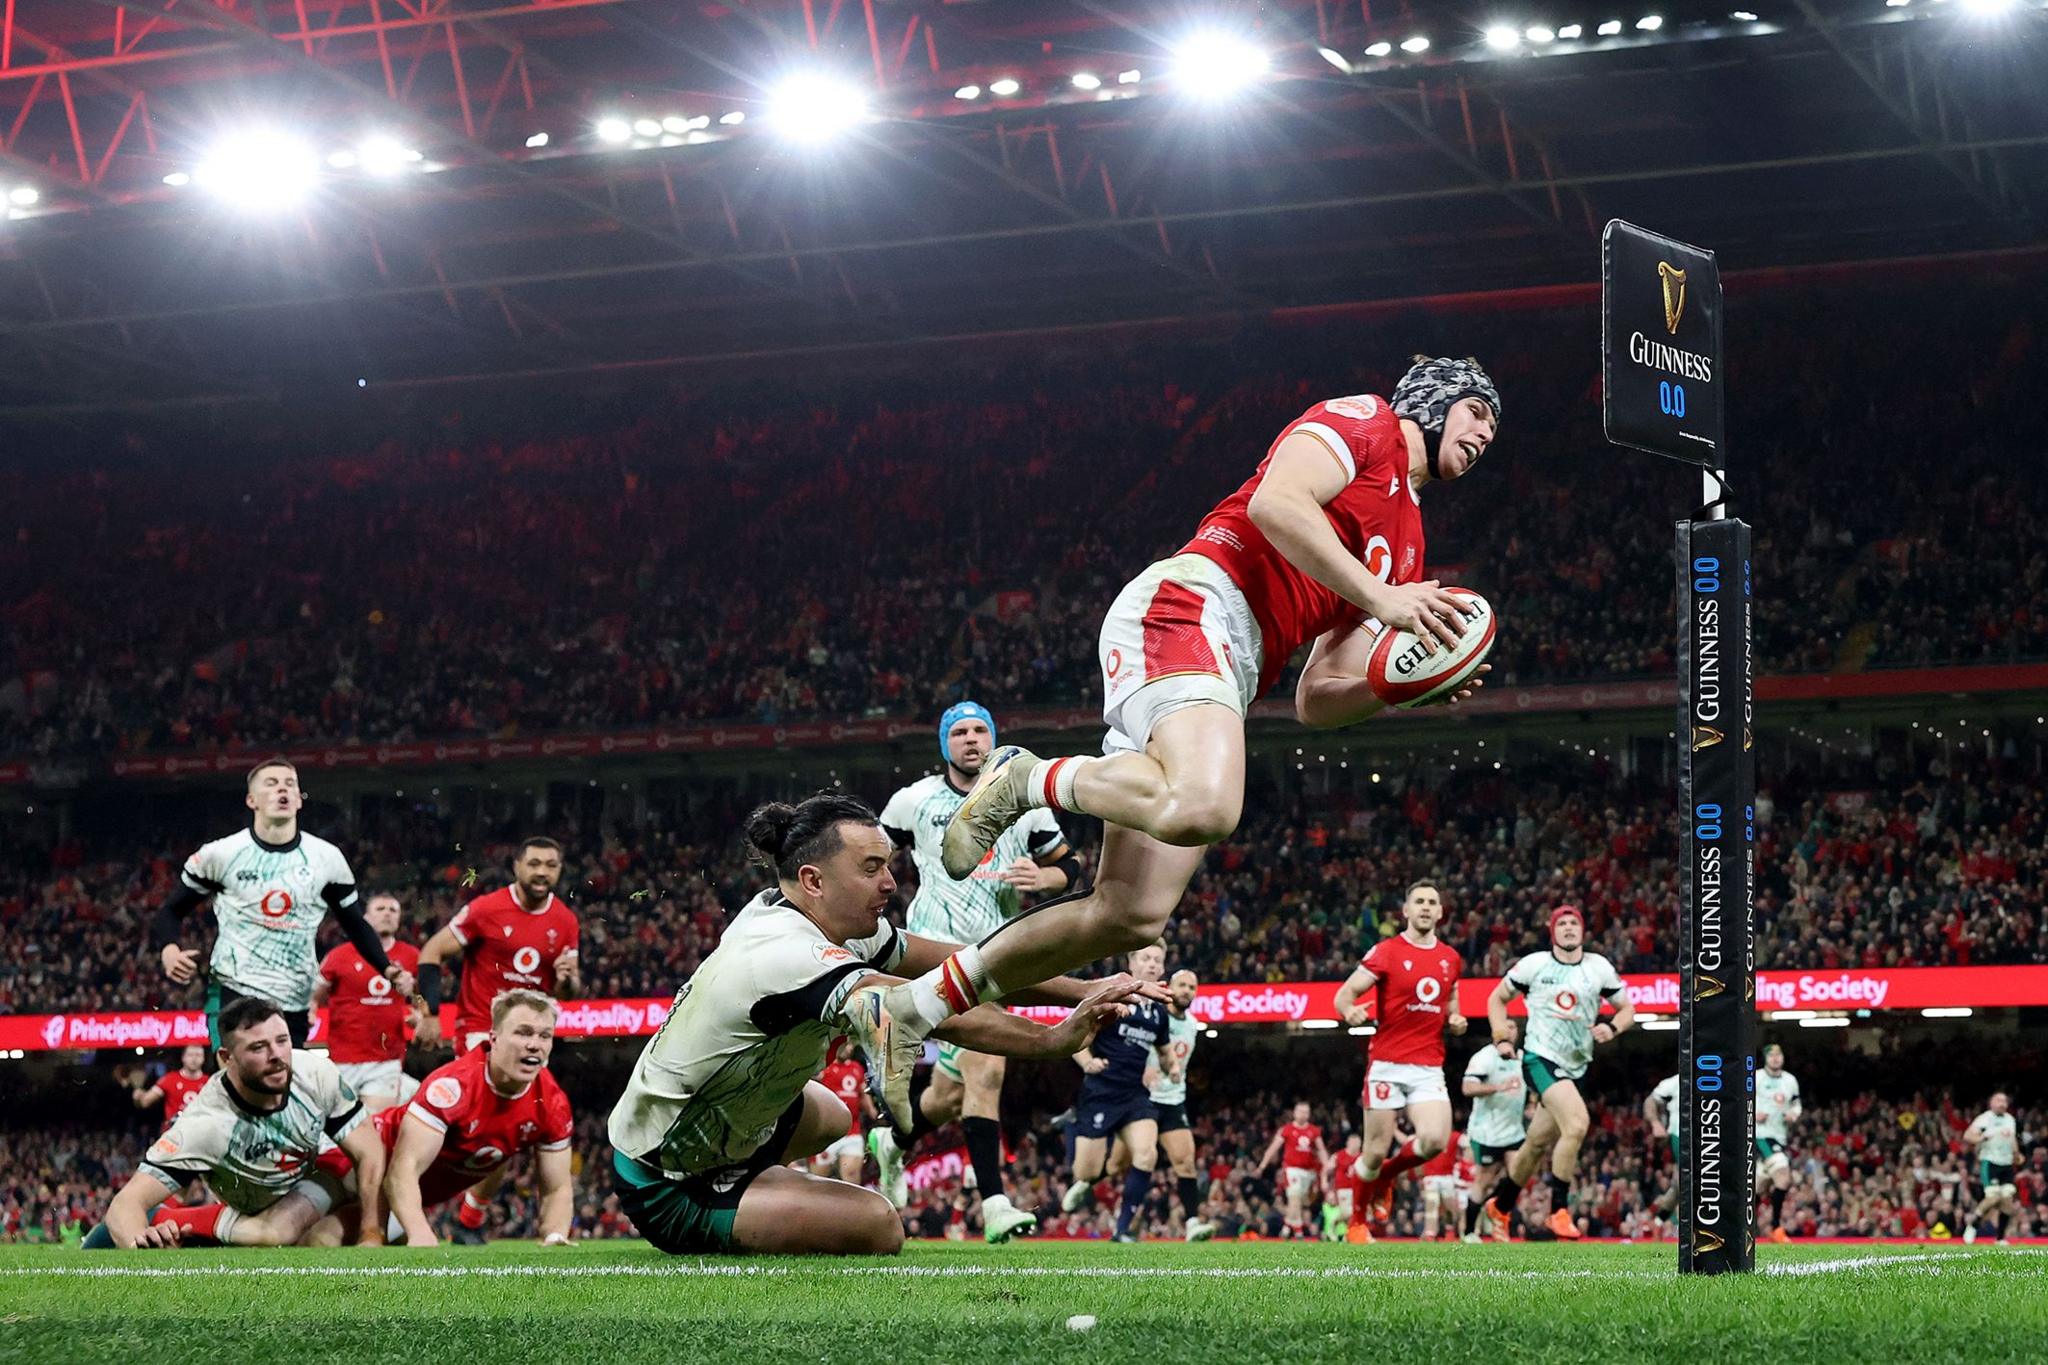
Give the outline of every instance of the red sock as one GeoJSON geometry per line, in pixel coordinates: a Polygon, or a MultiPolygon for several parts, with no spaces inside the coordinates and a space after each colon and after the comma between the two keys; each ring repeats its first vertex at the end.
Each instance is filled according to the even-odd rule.
{"type": "Polygon", "coordinates": [[[1404,1142],[1397,1152],[1382,1165],[1379,1178],[1383,1180],[1389,1179],[1401,1172],[1423,1164],[1429,1159],[1416,1154],[1414,1141],[1411,1139],[1404,1142]]]}
{"type": "Polygon", "coordinates": [[[457,1218],[460,1225],[472,1231],[481,1229],[485,1223],[487,1210],[485,1205],[476,1202],[472,1193],[465,1192],[460,1202],[457,1218]]]}
{"type": "Polygon", "coordinates": [[[196,1245],[202,1243],[218,1243],[217,1229],[219,1221],[228,1207],[224,1202],[195,1207],[172,1207],[160,1205],[152,1218],[152,1225],[175,1224],[181,1228],[181,1245],[196,1245]]]}
{"type": "Polygon", "coordinates": [[[171,1195],[159,1206],[159,1210],[168,1211],[187,1207],[179,1196],[171,1195]]]}

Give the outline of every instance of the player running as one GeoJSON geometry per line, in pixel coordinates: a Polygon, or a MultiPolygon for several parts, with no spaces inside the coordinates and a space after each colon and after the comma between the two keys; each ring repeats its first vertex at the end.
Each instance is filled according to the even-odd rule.
{"type": "MultiPolygon", "coordinates": [[[[415,1087],[402,1068],[409,1028],[417,1026],[418,1012],[413,1000],[395,990],[387,977],[376,972],[352,943],[335,946],[321,961],[312,999],[313,1008],[327,1007],[328,1055],[372,1114],[408,1098],[415,1087]]],[[[417,971],[420,949],[395,939],[402,912],[397,896],[382,892],[368,898],[363,911],[388,959],[410,974],[417,971]]]]}
{"type": "MultiPolygon", "coordinates": [[[[1201,1217],[1201,1197],[1197,1177],[1197,1150],[1186,1108],[1188,1068],[1204,1026],[1190,1012],[1200,986],[1195,972],[1184,968],[1173,973],[1168,983],[1170,997],[1166,1007],[1169,1041],[1166,1048],[1158,1049],[1149,1073],[1153,1077],[1149,1092],[1155,1118],[1159,1148],[1171,1166],[1183,1212],[1185,1240],[1208,1241],[1216,1232],[1216,1224],[1201,1217]]],[[[1128,1163],[1128,1153],[1119,1139],[1117,1156],[1112,1158],[1112,1170],[1120,1170],[1119,1160],[1128,1163]]]]}
{"type": "Polygon", "coordinates": [[[1497,389],[1475,360],[1433,359],[1410,367],[1388,400],[1367,394],[1321,402],[1285,428],[1251,477],[1212,511],[1178,555],[1150,566],[1124,588],[1105,616],[1098,647],[1104,682],[1105,755],[1044,760],[1015,746],[994,751],[944,834],[943,865],[957,879],[975,870],[1003,831],[1036,808],[1093,815],[1106,822],[1101,861],[1090,893],[1040,907],[891,995],[884,1004],[895,1044],[882,1064],[883,1101],[900,1126],[908,1120],[910,1078],[923,1036],[950,1014],[1004,995],[1011,983],[1031,981],[1158,940],[1207,848],[1234,830],[1243,805],[1246,713],[1303,645],[1315,644],[1296,690],[1296,715],[1316,728],[1353,724],[1383,709],[1365,674],[1379,622],[1450,643],[1463,632],[1463,601],[1424,574],[1421,486],[1464,476],[1491,446],[1502,410],[1497,389]]]}
{"type": "MultiPolygon", "coordinates": [[[[899,849],[908,849],[919,883],[904,922],[910,933],[938,941],[972,944],[988,936],[1019,912],[1023,896],[1057,895],[1079,882],[1079,862],[1051,810],[1032,811],[1006,830],[965,880],[955,880],[943,870],[940,845],[944,831],[995,746],[996,726],[990,711],[970,699],[946,709],[937,725],[942,768],[893,793],[881,814],[882,827],[899,849]]],[[[905,1149],[926,1131],[960,1119],[982,1206],[985,1240],[997,1245],[1035,1229],[1036,1216],[1014,1206],[1004,1191],[999,1102],[1005,1073],[1004,1058],[976,1055],[947,1044],[940,1047],[932,1079],[918,1099],[909,1137],[901,1145],[883,1128],[873,1137],[887,1185],[893,1183],[905,1149]]]]}
{"type": "MultiPolygon", "coordinates": [[[[1277,1129],[1254,1172],[1261,1176],[1277,1155],[1281,1158],[1284,1175],[1284,1236],[1311,1237],[1313,1233],[1307,1211],[1315,1193],[1319,1174],[1328,1163],[1329,1155],[1320,1127],[1311,1121],[1312,1110],[1307,1100],[1295,1103],[1291,1120],[1277,1129]]],[[[1361,1207],[1356,1214],[1362,1219],[1367,1211],[1361,1207]]]]}
{"type": "Polygon", "coordinates": [[[1468,1023],[1456,1007],[1457,983],[1464,967],[1460,953],[1435,937],[1444,909],[1438,888],[1427,878],[1410,885],[1404,898],[1405,930],[1375,945],[1336,993],[1338,1017],[1354,1028],[1378,1019],[1364,1091],[1364,1147],[1359,1172],[1372,1216],[1384,1222],[1391,1211],[1392,1181],[1400,1172],[1426,1163],[1450,1147],[1452,1111],[1444,1076],[1444,1029],[1462,1036],[1468,1023]],[[1390,1157],[1398,1115],[1405,1110],[1414,1136],[1390,1157]],[[1369,1012],[1360,997],[1374,991],[1376,1008],[1369,1012]]]}
{"type": "Polygon", "coordinates": [[[850,1126],[846,1135],[838,1139],[814,1160],[814,1168],[822,1163],[830,1163],[830,1169],[844,1182],[861,1185],[867,1153],[863,1138],[863,1131],[872,1102],[867,1095],[866,1070],[857,1056],[842,1051],[819,1072],[818,1080],[848,1107],[850,1126]]]}
{"type": "Polygon", "coordinates": [[[208,1078],[204,1070],[206,1050],[202,1045],[192,1044],[182,1049],[179,1069],[165,1073],[150,1085],[132,1087],[131,1098],[137,1108],[149,1108],[159,1103],[163,1104],[163,1127],[167,1130],[186,1106],[206,1085],[208,1078]]]}
{"type": "Polygon", "coordinates": [[[1659,1082],[1644,1102],[1643,1110],[1653,1140],[1667,1140],[1673,1162],[1669,1183],[1652,1205],[1659,1216],[1670,1217],[1675,1210],[1679,1194],[1679,1164],[1682,1150],[1682,1121],[1683,1109],[1680,1077],[1676,1072],[1659,1082]]]}
{"type": "Polygon", "coordinates": [[[1754,1105],[1756,1158],[1762,1175],[1771,1181],[1769,1196],[1773,1227],[1767,1240],[1781,1243],[1791,1240],[1783,1224],[1783,1208],[1793,1179],[1788,1151],[1790,1125],[1797,1122],[1802,1112],[1799,1086],[1795,1077],[1785,1069],[1783,1048],[1773,1043],[1764,1052],[1765,1070],[1756,1076],[1754,1105]]]}
{"type": "Polygon", "coordinates": [[[189,909],[211,898],[218,925],[206,1002],[210,1043],[220,1046],[219,1015],[237,999],[261,999],[280,1009],[297,1047],[309,1037],[313,984],[317,976],[319,925],[330,910],[371,969],[384,976],[401,997],[411,995],[414,977],[388,959],[376,933],[360,913],[353,873],[337,847],[298,828],[304,800],[295,766],[280,757],[260,763],[247,774],[245,804],[253,814],[248,827],[204,845],[183,864],[179,884],[155,915],[152,928],[165,976],[182,986],[198,976],[198,954],[180,945],[181,921],[189,909]]]}
{"type": "Polygon", "coordinates": [[[1468,1204],[1476,1173],[1470,1144],[1466,1134],[1453,1129],[1444,1149],[1424,1163],[1421,1172],[1423,1200],[1422,1240],[1433,1241],[1442,1238],[1455,1241],[1459,1239],[1458,1224],[1468,1204]]]}
{"type": "MultiPolygon", "coordinates": [[[[1521,1057],[1515,1024],[1510,1019],[1502,1032],[1503,1036],[1478,1049],[1467,1062],[1460,1092],[1472,1101],[1465,1132],[1472,1151],[1474,1170],[1473,1187],[1465,1209],[1463,1241],[1474,1244],[1483,1240],[1476,1225],[1494,1185],[1505,1169],[1511,1153],[1526,1140],[1526,1092],[1521,1073],[1521,1057]]],[[[1490,1228],[1502,1241],[1506,1238],[1506,1228],[1490,1228]]]]}
{"type": "Polygon", "coordinates": [[[1964,1241],[1975,1243],[1979,1223],[1995,1210],[1999,1245],[2009,1244],[2009,1222],[2017,1210],[2016,1168],[2018,1161],[2017,1122],[2009,1110],[2009,1096],[2002,1090],[1991,1095],[1987,1110],[1974,1118],[1963,1137],[1978,1155],[1978,1177],[1984,1194],[1965,1229],[1964,1241]]]}
{"type": "MultiPolygon", "coordinates": [[[[747,840],[777,879],[729,920],[719,944],[678,992],[666,1021],[640,1054],[607,1126],[622,1209],[650,1243],[666,1252],[895,1253],[903,1241],[903,1227],[889,1201],[873,1192],[785,1167],[827,1148],[849,1130],[849,1112],[839,1097],[813,1080],[837,1035],[888,1038],[888,1021],[874,1019],[881,986],[942,961],[958,947],[899,932],[882,917],[896,886],[889,870],[893,849],[871,808],[849,797],[823,793],[801,803],[764,805],[747,819],[747,840]],[[857,1029],[848,1009],[870,1011],[857,1029]]],[[[1088,984],[1065,977],[1017,994],[1019,999],[1075,1006],[1067,1019],[1051,1029],[993,1007],[948,1020],[937,1036],[978,1051],[1009,1056],[1060,1057],[1079,1051],[1139,988],[1122,977],[1088,984]]]]}
{"type": "Polygon", "coordinates": [[[359,1199],[362,1242],[382,1241],[380,1189],[385,1152],[358,1099],[329,1060],[315,1051],[295,1054],[284,1014],[268,1002],[244,997],[225,1006],[218,1019],[222,1039],[216,1074],[145,1154],[136,1173],[110,1202],[105,1221],[84,1239],[86,1249],[151,1249],[203,1243],[276,1247],[298,1243],[330,1209],[359,1199]],[[323,1136],[351,1157],[366,1186],[357,1192],[317,1163],[323,1136]],[[206,1180],[222,1202],[161,1210],[157,1207],[198,1179],[206,1180]]]}
{"type": "Polygon", "coordinates": [[[1497,1236],[1504,1237],[1523,1184],[1533,1176],[1542,1154],[1549,1150],[1552,1211],[1546,1225],[1560,1240],[1577,1240],[1582,1236],[1569,1211],[1569,1194],[1590,1119],[1577,1083],[1589,1065],[1595,1045],[1609,1043],[1634,1023],[1634,1008],[1609,959],[1586,951],[1584,918],[1576,906],[1557,906],[1549,916],[1550,951],[1526,955],[1507,974],[1488,1000],[1489,1020],[1495,1040],[1509,1039],[1507,1005],[1518,995],[1528,995],[1528,1036],[1522,1060],[1523,1078],[1540,1105],[1525,1141],[1513,1154],[1485,1209],[1497,1236]],[[1598,1020],[1603,1002],[1614,1005],[1612,1022],[1598,1020]]]}
{"type": "MultiPolygon", "coordinates": [[[[1095,1184],[1106,1172],[1112,1138],[1122,1144],[1128,1153],[1114,1235],[1120,1243],[1138,1240],[1131,1229],[1150,1189],[1158,1157],[1158,1122],[1145,1076],[1153,1053],[1170,1049],[1172,1039],[1165,1005],[1153,999],[1135,1000],[1129,1013],[1105,1028],[1090,1046],[1073,1056],[1086,1075],[1074,1105],[1072,1180],[1062,1199],[1062,1212],[1072,1215],[1093,1201],[1095,1184]]],[[[1129,972],[1135,982],[1156,983],[1164,973],[1164,947],[1150,944],[1129,956],[1129,972]]]]}
{"type": "Polygon", "coordinates": [[[506,1167],[520,1150],[534,1150],[539,1197],[538,1230],[543,1246],[569,1244],[574,1190],[570,1145],[574,1120],[569,1100],[547,1068],[553,1050],[556,1003],[539,992],[521,989],[502,992],[494,1002],[488,1046],[473,1049],[430,1074],[407,1106],[377,1114],[375,1123],[389,1158],[385,1181],[391,1213],[409,1246],[433,1246],[438,1242],[426,1211],[449,1200],[506,1167]]]}

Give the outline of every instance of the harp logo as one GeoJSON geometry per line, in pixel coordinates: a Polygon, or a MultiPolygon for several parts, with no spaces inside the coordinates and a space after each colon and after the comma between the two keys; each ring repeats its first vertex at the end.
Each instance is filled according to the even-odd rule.
{"type": "Polygon", "coordinates": [[[1664,316],[1668,334],[1675,335],[1683,316],[1686,300],[1687,272],[1660,260],[1657,267],[1661,285],[1664,316]]]}

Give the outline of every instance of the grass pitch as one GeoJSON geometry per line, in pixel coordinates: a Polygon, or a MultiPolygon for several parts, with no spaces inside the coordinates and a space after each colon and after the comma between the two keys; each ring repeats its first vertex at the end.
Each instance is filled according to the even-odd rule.
{"type": "Polygon", "coordinates": [[[550,1251],[515,1242],[479,1250],[85,1253],[47,1248],[0,1248],[0,1361],[433,1361],[437,1365],[564,1360],[905,1361],[1104,1359],[1224,1360],[1655,1360],[1715,1362],[2039,1361],[2048,1357],[2048,1252],[2038,1248],[1760,1247],[1755,1277],[1678,1280],[1671,1246],[1154,1244],[1024,1243],[1006,1247],[917,1243],[893,1260],[668,1258],[632,1242],[550,1251]]]}

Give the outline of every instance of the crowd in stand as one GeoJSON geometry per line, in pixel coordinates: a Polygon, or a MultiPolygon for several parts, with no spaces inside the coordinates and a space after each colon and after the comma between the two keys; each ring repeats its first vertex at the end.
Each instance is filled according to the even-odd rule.
{"type": "MultiPolygon", "coordinates": [[[[1467,485],[1426,491],[1432,566],[1490,596],[1502,620],[1497,683],[1668,674],[1672,611],[1669,522],[1698,497],[1684,466],[1619,456],[1599,436],[1595,349],[1553,344],[1588,313],[1442,317],[1238,338],[1236,344],[976,369],[969,360],[920,378],[637,394],[610,404],[514,399],[368,429],[313,423],[194,434],[130,433],[130,448],[25,468],[13,482],[0,561],[0,752],[87,756],[134,750],[630,728],[660,723],[931,713],[964,693],[1011,706],[1092,700],[1099,615],[1124,579],[1189,536],[1203,512],[1245,478],[1279,428],[1320,397],[1387,389],[1412,349],[1479,353],[1508,398],[1497,450],[1467,485]]],[[[1923,284],[1739,303],[1734,428],[1749,486],[1769,501],[1757,534],[1759,665],[1765,672],[2048,657],[2048,552],[2024,531],[2048,515],[2048,480],[2030,442],[2042,319],[2036,293],[1923,284]],[[1852,358],[1805,341],[1821,313],[1852,358]]]]}

